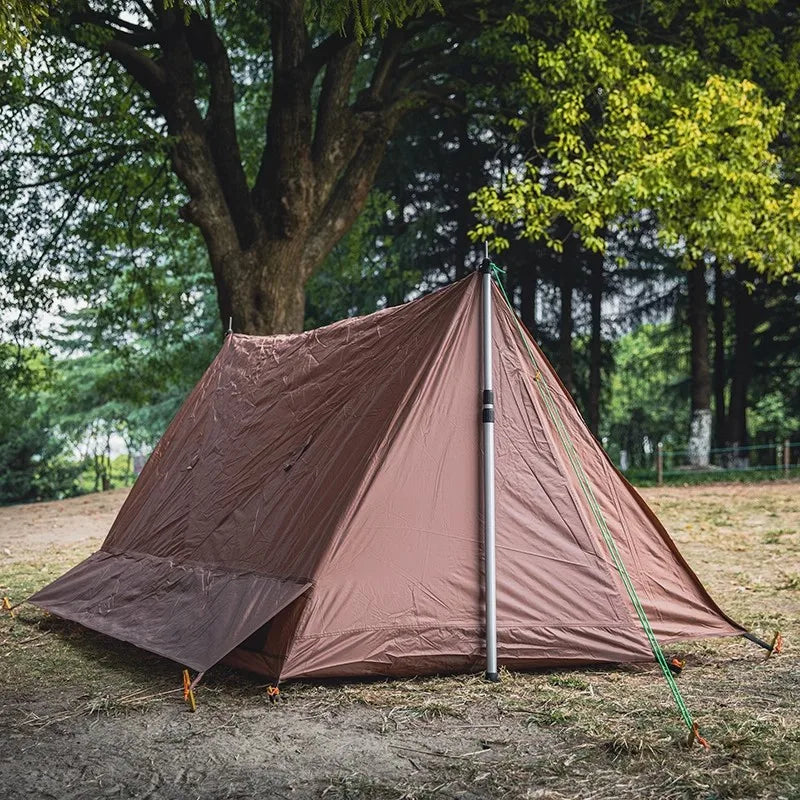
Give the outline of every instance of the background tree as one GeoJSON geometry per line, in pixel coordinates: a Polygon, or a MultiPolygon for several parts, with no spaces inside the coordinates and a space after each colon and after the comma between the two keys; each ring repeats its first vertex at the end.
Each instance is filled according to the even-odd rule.
{"type": "MultiPolygon", "coordinates": [[[[487,223],[476,227],[476,238],[494,234],[494,221],[522,224],[521,235],[541,239],[559,252],[578,235],[589,249],[603,250],[605,227],[636,224],[642,211],[654,215],[660,244],[679,253],[688,273],[689,320],[692,345],[692,414],[690,446],[694,466],[708,465],[711,440],[711,385],[708,346],[706,260],[714,256],[727,269],[738,261],[774,277],[791,274],[800,255],[800,191],[782,179],[780,160],[772,148],[783,123],[784,106],[771,104],[757,86],[746,79],[718,74],[691,49],[632,40],[602,5],[565,4],[554,16],[551,29],[557,43],[542,40],[523,15],[511,15],[506,26],[521,70],[521,83],[528,91],[535,132],[541,124],[544,135],[540,156],[505,186],[490,185],[476,195],[478,212],[487,223]]],[[[497,236],[495,245],[503,247],[505,238],[497,236]]]]}
{"type": "MultiPolygon", "coordinates": [[[[714,355],[712,387],[698,407],[709,409],[713,393],[718,444],[738,444],[740,464],[750,455],[745,443],[761,444],[755,456],[774,459],[774,436],[799,436],[800,396],[793,381],[800,344],[797,285],[791,277],[795,230],[797,13],[782,0],[649,4],[509,2],[483,16],[478,2],[455,2],[442,13],[409,3],[400,29],[373,4],[371,21],[353,4],[309,3],[303,21],[312,53],[326,41],[359,50],[346,99],[351,112],[368,114],[369,89],[389,37],[404,38],[395,64],[396,90],[414,102],[404,103],[360,211],[303,287],[305,328],[409,300],[466,274],[483,250],[466,235],[475,222],[466,198],[483,185],[479,241],[488,233],[509,248],[496,254],[511,301],[575,393],[587,421],[615,459],[624,448],[637,469],[649,466],[659,437],[672,449],[685,448],[702,344],[714,355]],[[714,307],[709,328],[709,285],[714,284],[714,307]]],[[[120,454],[149,450],[220,344],[220,295],[203,232],[183,218],[193,199],[173,167],[180,144],[148,91],[103,49],[111,38],[123,40],[160,69],[171,69],[165,51],[210,24],[226,52],[234,94],[235,133],[251,205],[267,142],[275,85],[272,16],[291,4],[156,7],[137,3],[63,2],[25,51],[15,47],[0,61],[0,236],[0,336],[9,354],[35,353],[49,365],[45,384],[17,392],[27,405],[0,404],[3,437],[33,441],[27,460],[12,462],[20,498],[56,495],[119,481],[120,454]],[[77,480],[60,484],[36,478],[48,442],[56,448],[44,461],[85,468],[77,480]],[[142,29],[173,35],[172,44],[129,39],[142,29]],[[184,17],[165,29],[162,15],[180,8],[184,17]],[[80,21],[87,9],[110,19],[80,21]]],[[[210,147],[218,125],[209,105],[215,72],[191,53],[193,101],[203,125],[196,141],[210,147]]],[[[326,82],[334,60],[320,67],[310,90],[312,154],[326,82]]],[[[7,362],[23,375],[22,358],[7,362]]]]}
{"type": "Polygon", "coordinates": [[[49,394],[57,380],[52,361],[44,352],[30,348],[23,349],[0,343],[0,467],[0,503],[26,501],[72,494],[77,490],[77,479],[83,467],[70,451],[69,443],[57,429],[54,415],[49,407],[49,394]]]}
{"type": "MultiPolygon", "coordinates": [[[[200,7],[182,2],[72,2],[57,5],[25,58],[7,62],[4,134],[20,147],[6,158],[5,184],[11,207],[19,191],[33,190],[25,205],[39,204],[42,213],[21,230],[13,213],[6,224],[7,237],[33,236],[48,228],[42,217],[60,216],[46,256],[35,259],[37,268],[73,266],[61,245],[76,216],[90,216],[98,204],[117,206],[122,200],[112,167],[147,158],[154,187],[143,187],[141,203],[179,202],[181,217],[197,228],[208,252],[223,323],[233,316],[235,330],[259,333],[302,329],[305,284],[362,211],[387,144],[402,117],[415,106],[449,100],[451,67],[461,63],[458,46],[479,31],[484,18],[466,13],[471,4],[456,4],[444,16],[437,2],[307,3],[302,0],[200,7]],[[34,191],[43,186],[60,188],[63,202],[43,201],[34,191]],[[168,169],[179,183],[159,177],[168,169]],[[71,147],[52,146],[70,139],[71,147]],[[241,128],[250,125],[246,143],[241,128]]],[[[27,264],[29,283],[38,272],[27,264]]]]}

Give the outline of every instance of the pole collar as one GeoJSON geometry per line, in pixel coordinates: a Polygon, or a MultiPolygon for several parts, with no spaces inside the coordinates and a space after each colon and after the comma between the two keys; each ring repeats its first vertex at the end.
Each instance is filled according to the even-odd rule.
{"type": "Polygon", "coordinates": [[[492,263],[488,258],[484,258],[481,262],[479,267],[479,271],[483,274],[490,274],[492,270],[492,263]]]}

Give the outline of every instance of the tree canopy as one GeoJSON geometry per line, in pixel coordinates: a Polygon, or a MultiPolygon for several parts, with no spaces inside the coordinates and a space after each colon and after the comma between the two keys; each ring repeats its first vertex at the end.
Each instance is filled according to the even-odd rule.
{"type": "MultiPolygon", "coordinates": [[[[776,103],[749,77],[756,69],[750,48],[743,52],[751,57],[732,67],[710,49],[703,53],[682,43],[665,42],[663,22],[677,17],[677,3],[663,8],[655,27],[644,31],[640,24],[619,25],[613,14],[613,4],[570,2],[559,5],[549,25],[553,37],[543,37],[524,12],[509,16],[501,29],[520,71],[515,94],[524,98],[524,113],[507,120],[514,129],[531,132],[534,147],[522,171],[510,174],[504,185],[491,184],[476,193],[477,211],[486,221],[475,229],[475,238],[494,235],[498,222],[517,227],[520,236],[543,240],[558,251],[564,245],[555,222],[563,218],[589,249],[603,249],[606,226],[639,226],[643,215],[653,215],[657,223],[657,237],[663,246],[680,250],[688,265],[710,255],[727,264],[740,260],[763,272],[780,277],[796,271],[800,225],[800,192],[781,160],[786,150],[795,150],[794,94],[776,103]]],[[[795,46],[796,33],[786,43],[770,39],[775,48],[795,46]]],[[[796,93],[796,76],[785,78],[789,91],[796,93]]],[[[504,247],[507,239],[497,236],[495,246],[504,247]]],[[[704,12],[715,19],[709,2],[704,12]]],[[[697,12],[689,17],[697,25],[697,12]]]]}
{"type": "Polygon", "coordinates": [[[798,174],[800,16],[789,0],[654,0],[634,5],[613,0],[455,0],[449,3],[286,0],[259,3],[140,0],[65,0],[40,5],[11,1],[0,12],[0,321],[7,390],[0,428],[15,444],[0,451],[0,461],[21,477],[4,496],[31,499],[108,483],[113,452],[146,453],[212,357],[231,318],[236,332],[295,331],[402,302],[463,276],[481,259],[484,238],[503,267],[507,292],[612,454],[624,447],[644,464],[658,438],[683,447],[694,411],[715,422],[707,442],[732,448],[763,437],[793,436],[800,413],[793,381],[800,335],[796,322],[800,200],[798,174]]]}

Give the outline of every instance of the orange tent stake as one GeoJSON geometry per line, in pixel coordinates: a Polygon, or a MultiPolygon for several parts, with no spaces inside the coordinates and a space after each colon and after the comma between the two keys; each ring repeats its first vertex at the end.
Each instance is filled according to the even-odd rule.
{"type": "Polygon", "coordinates": [[[190,677],[189,670],[184,668],[183,673],[183,687],[184,701],[188,702],[191,712],[196,712],[196,702],[194,694],[194,687],[190,677]]]}
{"type": "Polygon", "coordinates": [[[0,610],[9,613],[13,618],[14,614],[13,607],[8,596],[3,596],[2,600],[2,604],[0,606],[0,610]]]}

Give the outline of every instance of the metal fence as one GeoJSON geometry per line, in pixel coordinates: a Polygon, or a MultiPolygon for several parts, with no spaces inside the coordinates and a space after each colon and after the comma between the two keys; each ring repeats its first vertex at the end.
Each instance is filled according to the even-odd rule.
{"type": "Polygon", "coordinates": [[[760,473],[764,473],[764,477],[785,477],[800,476],[800,442],[786,440],[740,447],[711,448],[709,463],[700,466],[690,463],[688,450],[666,450],[660,442],[656,448],[654,468],[656,483],[661,484],[667,479],[684,478],[699,475],[721,480],[728,478],[741,477],[743,473],[750,473],[755,477],[760,473]]]}

